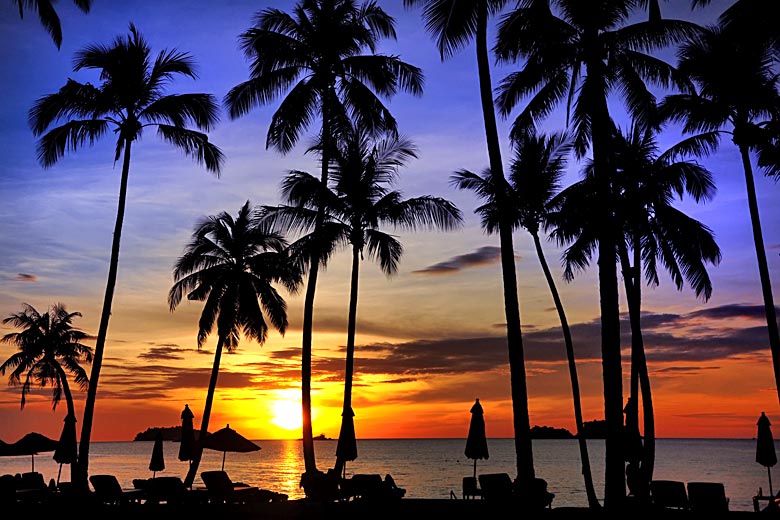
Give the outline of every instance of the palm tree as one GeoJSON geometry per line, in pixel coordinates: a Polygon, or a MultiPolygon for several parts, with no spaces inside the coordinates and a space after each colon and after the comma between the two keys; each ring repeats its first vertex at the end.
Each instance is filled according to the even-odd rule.
{"type": "MultiPolygon", "coordinates": [[[[20,18],[23,18],[25,10],[33,11],[37,13],[41,24],[50,35],[58,49],[61,49],[62,39],[62,33],[60,19],[53,5],[57,0],[12,0],[18,6],[20,18]]],[[[83,12],[88,14],[91,8],[92,0],[72,0],[75,6],[83,12]]]]}
{"type": "Polygon", "coordinates": [[[479,86],[490,171],[499,212],[498,231],[500,246],[503,289],[506,322],[517,473],[517,478],[523,488],[529,488],[535,476],[531,438],[525,363],[521,326],[511,220],[511,211],[505,198],[505,179],[493,99],[487,33],[488,17],[499,13],[508,2],[505,0],[404,0],[404,6],[422,5],[426,28],[436,39],[442,61],[464,47],[473,39],[475,43],[479,86]]]}
{"type": "MultiPolygon", "coordinates": [[[[363,127],[381,131],[396,131],[396,121],[379,96],[390,98],[400,89],[420,96],[424,77],[419,69],[402,61],[399,57],[376,54],[376,46],[382,38],[396,38],[394,19],[371,0],[359,4],[354,0],[299,0],[290,14],[274,8],[267,8],[257,13],[255,25],[240,36],[245,55],[251,60],[250,79],[231,89],[224,99],[232,119],[248,114],[253,107],[266,104],[288,91],[272,118],[265,144],[287,154],[296,145],[302,133],[319,115],[321,122],[319,134],[322,138],[321,185],[327,186],[333,136],[337,137],[348,124],[348,114],[363,127]]],[[[324,264],[326,258],[315,250],[308,271],[302,330],[302,378],[303,454],[306,474],[317,472],[311,421],[311,364],[314,299],[320,264],[324,264]]],[[[316,231],[320,230],[324,217],[321,213],[316,223],[316,231]]],[[[327,247],[315,241],[314,247],[327,247]]]]}
{"type": "MultiPolygon", "coordinates": [[[[357,129],[348,139],[340,144],[336,162],[331,173],[335,196],[327,202],[328,212],[336,216],[344,227],[344,234],[352,249],[352,262],[346,355],[345,382],[342,421],[351,420],[352,404],[352,392],[358,295],[359,268],[365,252],[368,258],[377,262],[386,276],[396,275],[403,248],[398,238],[380,229],[383,225],[411,232],[421,228],[451,231],[462,223],[462,213],[450,202],[439,197],[425,196],[403,199],[401,193],[392,189],[400,168],[411,158],[416,158],[416,151],[412,143],[405,138],[389,137],[376,142],[357,129]]],[[[340,475],[346,461],[338,454],[334,471],[340,475]]]]}
{"type": "MultiPolygon", "coordinates": [[[[698,87],[698,92],[666,96],[660,108],[664,120],[684,123],[683,132],[694,137],[690,140],[702,154],[716,150],[724,133],[730,135],[741,156],[753,236],[764,304],[777,393],[780,401],[780,337],[760,219],[751,156],[762,144],[767,123],[780,118],[780,82],[776,70],[775,53],[765,41],[743,36],[744,32],[711,25],[697,38],[693,38],[681,47],[678,53],[680,71],[690,77],[698,87]],[[733,78],[740,78],[736,84],[733,78]]],[[[768,173],[773,171],[771,164],[766,166],[768,173]]]]}
{"type": "Polygon", "coordinates": [[[73,485],[87,489],[89,449],[95,402],[117,275],[120,241],[125,209],[132,143],[142,136],[144,128],[154,126],[160,138],[178,148],[218,176],[223,160],[222,152],[209,141],[206,134],[186,127],[190,122],[200,129],[209,130],[218,120],[218,105],[212,95],[200,93],[163,95],[166,86],[178,73],[195,79],[195,65],[190,56],[175,49],[161,51],[151,63],[151,48],[132,23],[128,37],[116,37],[112,45],[89,45],[75,55],[74,70],[95,69],[100,71],[101,84],[81,83],[71,79],[57,92],[38,99],[30,111],[29,117],[34,134],[41,137],[38,143],[38,159],[44,168],[52,167],[66,153],[94,143],[111,128],[117,136],[114,161],[123,160],[117,213],[113,235],[110,265],[83,419],[76,476],[73,485]]]}
{"type": "Polygon", "coordinates": [[[684,21],[663,19],[651,22],[627,23],[637,5],[636,0],[616,0],[593,3],[574,0],[527,0],[519,3],[520,7],[503,18],[499,26],[496,55],[505,62],[524,60],[523,68],[501,80],[496,101],[503,116],[509,116],[522,98],[531,97],[513,123],[510,136],[515,140],[535,131],[536,125],[565,99],[576,156],[581,159],[590,149],[594,161],[597,219],[602,365],[604,389],[604,409],[607,428],[605,443],[605,484],[604,507],[621,509],[626,493],[623,456],[621,442],[623,426],[623,401],[618,288],[615,249],[618,239],[608,191],[615,172],[609,160],[613,127],[608,102],[611,92],[621,93],[632,116],[641,122],[649,121],[656,99],[645,82],[658,84],[663,87],[690,88],[677,75],[672,66],[646,53],[674,43],[695,32],[698,26],[684,21]],[[559,8],[560,17],[551,12],[551,3],[559,8]]]}
{"type": "Polygon", "coordinates": [[[233,351],[238,347],[240,334],[263,345],[267,338],[268,326],[264,313],[274,328],[284,335],[288,324],[286,303],[272,284],[281,284],[291,293],[296,292],[302,280],[301,272],[288,257],[284,238],[265,224],[247,201],[238,212],[235,218],[226,212],[203,219],[197,226],[174,268],[174,284],[169,291],[168,302],[172,312],[186,294],[187,300],[204,301],[204,307],[199,320],[197,344],[200,350],[216,323],[218,338],[198,442],[185,482],[187,486],[191,486],[197,473],[203,450],[202,441],[206,438],[219,369],[222,350],[233,351]]]}
{"type": "MultiPolygon", "coordinates": [[[[623,235],[616,245],[615,255],[621,262],[632,334],[630,403],[635,406],[641,389],[644,423],[644,447],[627,443],[624,457],[637,471],[638,477],[632,493],[641,496],[652,478],[655,452],[654,410],[641,329],[641,291],[640,269],[644,271],[647,284],[656,286],[660,283],[657,270],[659,261],[670,275],[679,291],[686,280],[700,298],[709,299],[712,287],[705,263],[717,264],[720,260],[720,251],[709,228],[673,207],[673,199],[688,194],[697,202],[709,200],[714,196],[714,185],[709,171],[695,163],[675,159],[685,152],[676,146],[659,155],[653,131],[634,125],[627,137],[615,128],[613,143],[613,162],[618,174],[612,188],[615,222],[619,224],[623,235]]],[[[564,253],[565,279],[572,280],[576,271],[588,267],[598,242],[598,221],[592,217],[592,205],[597,196],[595,192],[595,173],[592,161],[584,167],[585,178],[565,189],[550,202],[549,226],[554,228],[551,234],[561,245],[570,244],[564,253]]],[[[626,425],[635,425],[638,436],[638,407],[626,405],[626,425]]]]}
{"type": "MultiPolygon", "coordinates": [[[[540,263],[555,303],[561,324],[565,345],[572,388],[576,427],[587,498],[590,508],[600,508],[593,483],[586,438],[583,432],[583,421],[579,385],[570,330],[561,299],[545,257],[539,236],[539,229],[545,226],[549,201],[560,188],[560,183],[567,161],[566,157],[570,150],[570,145],[562,132],[547,136],[527,136],[515,143],[515,156],[510,168],[509,197],[516,213],[512,228],[523,227],[531,234],[540,263]]],[[[475,211],[481,215],[483,228],[493,234],[497,229],[497,210],[495,206],[495,193],[489,171],[480,176],[465,169],[452,176],[452,184],[459,188],[473,191],[486,203],[475,211]]]]}
{"type": "Polygon", "coordinates": [[[75,409],[68,379],[68,373],[82,391],[88,387],[89,380],[81,362],[91,363],[93,356],[92,348],[82,343],[89,336],[84,332],[73,327],[73,318],[82,316],[80,312],[68,312],[63,302],[54,304],[42,315],[31,305],[24,303],[22,311],[11,315],[3,319],[2,324],[10,324],[23,331],[4,334],[0,342],[17,345],[18,350],[0,365],[0,376],[9,371],[9,384],[13,386],[22,385],[21,408],[24,409],[27,394],[35,383],[42,387],[52,386],[52,408],[55,410],[64,394],[69,415],[75,416],[75,409]],[[25,378],[23,384],[21,379],[24,374],[25,378]]]}

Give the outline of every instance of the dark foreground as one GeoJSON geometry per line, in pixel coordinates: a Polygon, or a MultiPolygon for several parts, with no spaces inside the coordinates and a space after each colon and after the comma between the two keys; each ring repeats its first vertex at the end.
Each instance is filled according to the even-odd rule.
{"type": "MultiPolygon", "coordinates": [[[[679,519],[714,518],[689,511],[651,509],[653,508],[635,509],[618,514],[595,511],[584,508],[556,507],[539,511],[524,510],[520,505],[481,500],[404,498],[389,502],[385,501],[315,502],[306,499],[256,504],[230,505],[210,504],[188,505],[146,504],[102,505],[84,503],[15,505],[0,511],[0,518],[16,519],[21,518],[37,519],[62,518],[121,520],[163,520],[194,519],[215,520],[219,519],[242,520],[313,520],[319,519],[360,520],[464,519],[475,520],[522,518],[527,519],[588,519],[625,518],[631,520],[638,518],[679,519]]],[[[762,513],[735,511],[720,515],[730,518],[738,518],[776,516],[762,513]]]]}

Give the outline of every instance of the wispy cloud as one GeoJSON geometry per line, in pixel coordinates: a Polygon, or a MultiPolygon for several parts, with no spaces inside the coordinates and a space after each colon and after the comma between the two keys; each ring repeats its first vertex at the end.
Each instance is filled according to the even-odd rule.
{"type": "Polygon", "coordinates": [[[453,257],[443,262],[438,263],[412,272],[416,274],[431,275],[441,275],[452,274],[468,268],[485,266],[500,263],[500,248],[493,246],[483,246],[472,252],[453,257]]]}
{"type": "Polygon", "coordinates": [[[39,279],[36,275],[27,273],[19,273],[14,279],[14,281],[25,282],[35,282],[39,279]]]}

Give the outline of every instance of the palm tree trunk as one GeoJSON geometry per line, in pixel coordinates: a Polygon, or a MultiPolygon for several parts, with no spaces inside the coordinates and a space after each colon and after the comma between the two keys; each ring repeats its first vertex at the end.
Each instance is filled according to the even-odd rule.
{"type": "MultiPolygon", "coordinates": [[[[304,467],[305,473],[312,475],[317,471],[312,426],[311,383],[311,372],[314,302],[319,269],[320,255],[319,234],[324,224],[324,208],[320,202],[313,232],[315,236],[314,250],[307,280],[307,285],[304,303],[304,312],[302,328],[301,373],[302,407],[302,436],[304,467]]],[[[330,134],[329,113],[327,95],[322,95],[322,122],[321,141],[322,145],[321,160],[321,176],[320,181],[323,189],[327,187],[330,150],[330,134]]]]}
{"type": "Polygon", "coordinates": [[[123,164],[120,185],[119,197],[112,244],[110,263],[99,328],[94,351],[87,396],[84,409],[79,448],[78,462],[71,470],[74,474],[72,478],[75,488],[82,490],[89,490],[88,477],[89,451],[97,390],[102,363],[117,276],[121,234],[125,210],[131,153],[131,140],[125,140],[123,164]]]}
{"type": "MultiPolygon", "coordinates": [[[[503,288],[506,318],[515,447],[516,452],[517,478],[521,485],[528,485],[535,476],[530,428],[530,424],[524,355],[522,340],[514,253],[511,227],[506,218],[499,217],[499,228],[503,288]]],[[[486,0],[479,0],[480,4],[475,38],[477,55],[480,94],[485,128],[491,175],[496,187],[496,202],[501,214],[506,204],[502,187],[506,181],[504,176],[493,101],[487,40],[487,26],[488,12],[486,0]]]]}
{"type": "MultiPolygon", "coordinates": [[[[606,429],[605,450],[605,484],[604,507],[616,510],[622,509],[626,494],[625,468],[622,446],[623,420],[623,400],[622,369],[620,341],[619,302],[616,259],[616,243],[614,218],[611,213],[610,192],[611,167],[609,159],[612,125],[605,99],[601,99],[599,105],[592,108],[592,145],[598,195],[601,201],[595,209],[599,211],[598,254],[601,331],[602,372],[606,429]]],[[[604,64],[597,58],[588,63],[588,74],[605,77],[604,64]]]]}
{"type": "MultiPolygon", "coordinates": [[[[352,386],[354,367],[354,359],[356,324],[356,317],[358,298],[359,270],[360,262],[360,249],[353,245],[351,280],[348,323],[348,331],[346,353],[345,382],[343,406],[343,412],[351,411],[352,401],[352,386]]],[[[337,458],[334,470],[336,475],[341,475],[346,461],[337,458]]],[[[346,416],[342,413],[342,422],[346,416]]]]}
{"type": "Polygon", "coordinates": [[[572,339],[568,323],[559,294],[544,254],[538,233],[532,233],[537,254],[555,304],[561,324],[565,345],[571,382],[576,428],[584,480],[589,507],[593,509],[600,509],[601,505],[596,495],[593,482],[586,439],[583,430],[583,420],[580,393],[572,339]]]}
{"type": "Polygon", "coordinates": [[[767,261],[760,220],[752,166],[750,161],[749,150],[747,146],[739,145],[745,174],[748,203],[759,271],[768,330],[770,347],[775,378],[776,390],[780,401],[780,333],[778,329],[777,314],[774,304],[767,261]]]}
{"type": "Polygon", "coordinates": [[[208,430],[212,405],[218,378],[222,352],[224,343],[224,337],[220,335],[215,353],[205,404],[203,416],[201,421],[200,432],[198,438],[195,443],[194,456],[190,464],[189,469],[184,481],[186,487],[191,488],[194,482],[202,456],[204,442],[208,434],[208,430]]]}

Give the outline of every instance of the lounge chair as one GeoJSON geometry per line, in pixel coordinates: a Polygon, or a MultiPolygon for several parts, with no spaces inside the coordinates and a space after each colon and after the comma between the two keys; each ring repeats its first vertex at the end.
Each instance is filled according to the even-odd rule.
{"type": "Polygon", "coordinates": [[[462,486],[462,491],[463,499],[478,498],[483,498],[482,493],[478,486],[476,477],[463,477],[462,486]]]}
{"type": "Polygon", "coordinates": [[[482,495],[485,500],[497,501],[500,500],[502,501],[511,499],[513,495],[513,482],[508,473],[495,473],[491,474],[482,474],[478,476],[479,485],[482,491],[482,495]]]}
{"type": "Polygon", "coordinates": [[[137,479],[133,480],[134,487],[143,491],[144,495],[144,503],[151,504],[182,504],[195,501],[195,493],[190,491],[184,484],[181,478],[177,476],[162,476],[148,479],[137,479]]]}
{"type": "Polygon", "coordinates": [[[49,496],[51,492],[50,488],[48,487],[42,474],[38,472],[27,472],[21,474],[16,481],[16,501],[24,503],[40,503],[46,500],[49,496]]]}
{"type": "Polygon", "coordinates": [[[666,509],[677,509],[688,510],[690,506],[684,482],[671,480],[651,480],[650,485],[651,502],[654,506],[666,509]]]}
{"type": "Polygon", "coordinates": [[[217,471],[205,471],[201,473],[201,477],[206,487],[208,500],[211,503],[231,503],[236,504],[283,501],[287,500],[288,496],[285,494],[233,482],[225,471],[215,470],[217,471]]]}
{"type": "Polygon", "coordinates": [[[397,486],[391,475],[386,475],[384,481],[380,474],[356,474],[348,479],[342,479],[340,483],[341,497],[346,500],[355,499],[377,500],[400,499],[405,495],[406,490],[397,486]]]}
{"type": "Polygon", "coordinates": [[[699,513],[721,513],[729,511],[729,499],[726,495],[723,483],[715,482],[688,482],[687,487],[687,493],[691,511],[699,513]]]}
{"type": "Polygon", "coordinates": [[[94,490],[94,498],[98,503],[106,505],[123,505],[131,503],[139,503],[145,498],[145,494],[144,490],[138,489],[124,490],[121,486],[115,475],[109,474],[97,474],[89,476],[89,480],[94,490]]]}

